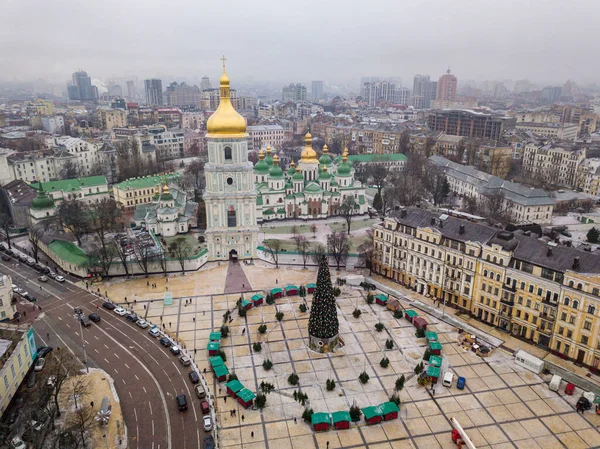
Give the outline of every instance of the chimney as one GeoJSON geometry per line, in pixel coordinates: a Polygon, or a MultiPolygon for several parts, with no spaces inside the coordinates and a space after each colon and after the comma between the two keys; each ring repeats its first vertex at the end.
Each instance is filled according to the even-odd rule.
{"type": "Polygon", "coordinates": [[[459,233],[460,235],[464,234],[465,230],[465,225],[463,224],[462,223],[459,227],[459,233]]]}
{"type": "Polygon", "coordinates": [[[579,268],[580,264],[580,259],[579,257],[575,257],[574,260],[572,267],[574,269],[575,269],[579,268]]]}
{"type": "Polygon", "coordinates": [[[402,210],[401,208],[401,218],[406,218],[407,214],[407,210],[403,208],[402,210]]]}
{"type": "Polygon", "coordinates": [[[432,225],[435,225],[435,219],[433,216],[430,221],[431,226],[432,225]]]}
{"type": "Polygon", "coordinates": [[[552,255],[552,249],[553,248],[549,247],[547,249],[547,257],[553,256],[552,255]]]}

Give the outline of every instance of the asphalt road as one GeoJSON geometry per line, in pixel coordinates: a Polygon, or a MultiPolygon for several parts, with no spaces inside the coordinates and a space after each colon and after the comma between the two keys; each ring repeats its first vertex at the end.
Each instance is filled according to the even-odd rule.
{"type": "Polygon", "coordinates": [[[88,366],[101,368],[113,377],[128,431],[128,449],[201,449],[205,434],[202,421],[203,415],[188,375],[190,368],[184,368],[176,357],[158,343],[158,339],[149,336],[146,329],[142,329],[114,313],[101,307],[103,301],[86,291],[68,282],[59,283],[51,279],[45,283],[37,281],[38,273],[28,265],[12,262],[0,261],[3,272],[11,276],[14,284],[26,290],[37,298],[44,314],[34,325],[38,344],[67,348],[79,358],[84,360],[80,326],[72,314],[75,307],[82,308],[86,314],[95,312],[100,314],[102,321],[82,329],[87,355],[88,366]],[[188,409],[185,413],[178,410],[175,396],[184,392],[188,401],[188,409]]]}

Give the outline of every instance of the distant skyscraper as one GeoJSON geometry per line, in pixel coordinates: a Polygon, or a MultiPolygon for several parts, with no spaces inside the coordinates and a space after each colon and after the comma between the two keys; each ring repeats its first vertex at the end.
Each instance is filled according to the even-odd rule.
{"type": "Polygon", "coordinates": [[[128,80],[127,83],[128,100],[132,102],[135,101],[136,97],[135,92],[135,84],[133,80],[128,80]]]}
{"type": "Polygon", "coordinates": [[[72,76],[72,85],[68,86],[68,95],[70,100],[89,101],[98,100],[98,92],[97,87],[91,84],[91,79],[85,71],[74,72],[72,76]]]}
{"type": "Polygon", "coordinates": [[[146,104],[151,105],[162,106],[163,102],[162,81],[159,79],[150,79],[144,81],[145,87],[146,104]]]}
{"type": "Polygon", "coordinates": [[[314,100],[318,100],[322,98],[323,96],[323,81],[312,81],[312,99],[314,100]]]}
{"type": "Polygon", "coordinates": [[[282,93],[282,102],[286,103],[290,101],[294,102],[299,101],[306,101],[306,87],[299,83],[295,84],[292,83],[288,86],[284,86],[282,93]]]}
{"type": "Polygon", "coordinates": [[[548,104],[552,104],[559,100],[562,94],[562,86],[547,86],[542,89],[541,96],[542,102],[548,104]]]}
{"type": "Polygon", "coordinates": [[[392,102],[395,104],[402,105],[409,105],[410,101],[411,93],[410,89],[402,87],[401,87],[394,89],[392,102]]]}
{"type": "Polygon", "coordinates": [[[452,101],[456,99],[457,82],[457,78],[453,75],[450,74],[450,69],[448,69],[446,73],[440,77],[437,86],[436,101],[452,101]]]}
{"type": "Polygon", "coordinates": [[[202,91],[207,90],[211,88],[209,77],[205,76],[201,78],[201,86],[200,88],[202,91]]]}
{"type": "Polygon", "coordinates": [[[437,82],[432,82],[429,75],[416,74],[414,78],[412,96],[413,94],[413,106],[417,108],[430,108],[431,101],[436,99],[437,82]]]}

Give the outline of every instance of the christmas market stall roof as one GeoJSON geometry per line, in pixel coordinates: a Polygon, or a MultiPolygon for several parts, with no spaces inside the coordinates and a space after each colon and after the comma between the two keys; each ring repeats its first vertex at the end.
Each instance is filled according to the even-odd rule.
{"type": "Polygon", "coordinates": [[[257,301],[265,298],[264,297],[262,294],[256,294],[251,297],[252,302],[253,301],[257,301]]]}
{"type": "Polygon", "coordinates": [[[331,419],[329,413],[321,412],[316,412],[318,413],[313,413],[311,417],[311,422],[313,426],[317,424],[325,424],[323,423],[329,424],[331,423],[331,419]]]}
{"type": "Polygon", "coordinates": [[[378,302],[382,303],[386,303],[388,299],[388,296],[383,294],[379,294],[375,296],[375,298],[378,302]]]}
{"type": "Polygon", "coordinates": [[[384,415],[391,414],[389,413],[399,412],[399,408],[397,404],[394,402],[389,402],[381,403],[379,407],[384,415]]]}
{"type": "Polygon", "coordinates": [[[212,341],[220,341],[221,339],[221,333],[220,331],[218,332],[211,332],[209,336],[209,340],[212,341]]]}
{"type": "Polygon", "coordinates": [[[430,350],[436,350],[441,351],[442,349],[442,347],[441,343],[437,342],[430,342],[429,345],[430,350]]]}
{"type": "Polygon", "coordinates": [[[405,313],[405,315],[411,318],[414,318],[418,316],[418,313],[416,311],[412,310],[406,310],[405,313]]]}
{"type": "Polygon", "coordinates": [[[429,362],[430,366],[439,367],[437,368],[441,367],[442,363],[442,357],[433,355],[431,355],[429,359],[429,362]]]}
{"type": "Polygon", "coordinates": [[[242,308],[246,308],[249,305],[253,305],[253,301],[248,300],[244,299],[241,302],[241,304],[242,308]]]}
{"type": "Polygon", "coordinates": [[[308,289],[312,289],[310,288],[314,289],[316,288],[316,284],[314,283],[310,283],[306,285],[307,290],[308,289]]]}
{"type": "MultiPolygon", "coordinates": [[[[220,342],[216,341],[209,341],[207,345],[207,350],[210,351],[218,351],[220,347],[220,342]]],[[[219,366],[217,365],[212,365],[215,366],[219,366]]]]}
{"type": "Polygon", "coordinates": [[[298,291],[298,287],[294,285],[289,285],[285,287],[286,292],[294,291],[298,291]]]}
{"type": "Polygon", "coordinates": [[[430,365],[427,369],[427,375],[431,377],[439,378],[440,374],[440,369],[441,368],[430,365]]]}
{"type": "Polygon", "coordinates": [[[347,411],[338,411],[331,413],[332,420],[334,424],[345,421],[349,422],[351,421],[351,417],[349,412],[347,411]]]}
{"type": "Polygon", "coordinates": [[[281,288],[274,288],[270,290],[271,294],[281,293],[283,292],[281,288]]]}
{"type": "Polygon", "coordinates": [[[368,420],[374,417],[378,416],[383,417],[383,414],[380,406],[369,406],[362,409],[362,412],[366,420],[368,420]]]}
{"type": "Polygon", "coordinates": [[[214,373],[217,378],[220,378],[229,374],[228,367],[227,369],[226,365],[221,365],[214,367],[213,370],[214,373]]]}
{"type": "Polygon", "coordinates": [[[226,387],[234,393],[236,393],[244,389],[243,385],[239,380],[235,379],[230,381],[225,384],[226,387]]]}
{"type": "Polygon", "coordinates": [[[223,365],[224,363],[224,362],[221,356],[215,356],[213,357],[209,357],[209,359],[208,359],[210,363],[213,368],[216,366],[223,365]]]}
{"type": "Polygon", "coordinates": [[[427,333],[426,331],[426,336],[427,340],[431,342],[432,341],[438,341],[438,337],[436,332],[428,331],[427,333]]]}
{"type": "Polygon", "coordinates": [[[243,402],[247,403],[253,400],[256,396],[252,391],[246,388],[244,388],[238,392],[237,393],[237,397],[241,399],[242,399],[243,402]]]}

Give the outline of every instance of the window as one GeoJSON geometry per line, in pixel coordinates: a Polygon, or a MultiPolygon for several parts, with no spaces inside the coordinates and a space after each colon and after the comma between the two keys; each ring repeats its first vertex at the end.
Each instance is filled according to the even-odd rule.
{"type": "Polygon", "coordinates": [[[561,316],[561,320],[564,321],[566,321],[567,317],[566,312],[562,312],[561,316]]]}
{"type": "Polygon", "coordinates": [[[232,151],[231,147],[225,147],[224,150],[224,157],[226,161],[231,161],[232,159],[232,151]]]}
{"type": "Polygon", "coordinates": [[[558,331],[559,335],[561,335],[562,336],[564,332],[564,328],[563,327],[559,327],[558,331]]]}
{"type": "Polygon", "coordinates": [[[586,330],[591,330],[592,323],[589,321],[585,321],[583,327],[586,330]]]}
{"type": "Polygon", "coordinates": [[[569,323],[571,324],[575,324],[576,318],[574,315],[571,315],[569,318],[569,323]]]}
{"type": "Polygon", "coordinates": [[[582,336],[581,339],[581,344],[586,345],[588,344],[589,337],[587,336],[582,336]]]}
{"type": "Polygon", "coordinates": [[[595,306],[591,305],[589,305],[588,308],[587,313],[590,314],[594,314],[595,312],[595,306]]]}
{"type": "Polygon", "coordinates": [[[573,334],[573,331],[572,330],[568,330],[567,333],[567,338],[571,339],[573,334]]]}
{"type": "Polygon", "coordinates": [[[236,212],[233,206],[230,206],[227,216],[228,220],[228,227],[237,227],[236,212]]]}
{"type": "Polygon", "coordinates": [[[496,276],[496,281],[499,282],[501,281],[501,276],[502,275],[498,274],[496,276]]]}
{"type": "Polygon", "coordinates": [[[573,303],[572,307],[575,309],[578,309],[579,302],[576,300],[574,300],[573,303]]]}
{"type": "Polygon", "coordinates": [[[567,306],[571,305],[570,304],[570,298],[566,297],[565,297],[564,301],[564,305],[567,306]]]}

